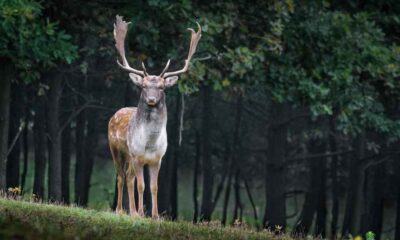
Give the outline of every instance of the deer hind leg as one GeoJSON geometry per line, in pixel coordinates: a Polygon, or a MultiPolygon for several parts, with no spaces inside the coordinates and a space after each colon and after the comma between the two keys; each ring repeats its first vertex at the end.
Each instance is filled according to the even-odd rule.
{"type": "Polygon", "coordinates": [[[117,149],[113,148],[111,148],[111,152],[114,162],[116,170],[117,176],[117,200],[116,213],[118,214],[122,214],[124,213],[122,205],[123,195],[123,190],[125,178],[124,167],[124,165],[122,157],[120,153],[117,149]]]}
{"type": "Polygon", "coordinates": [[[160,167],[157,163],[157,165],[153,165],[149,166],[150,180],[151,189],[152,201],[152,218],[158,219],[159,218],[158,211],[158,203],[157,199],[158,187],[158,176],[160,167]]]}
{"type": "Polygon", "coordinates": [[[137,163],[134,159],[133,161],[134,169],[137,181],[138,195],[139,195],[138,198],[139,202],[138,203],[138,213],[140,216],[144,216],[143,201],[143,197],[145,186],[143,174],[143,165],[139,163],[137,163]]]}
{"type": "Polygon", "coordinates": [[[139,215],[137,213],[135,201],[135,190],[134,192],[135,175],[134,170],[132,166],[132,160],[129,164],[129,165],[126,175],[127,173],[127,179],[126,177],[128,191],[129,199],[129,206],[130,214],[131,216],[135,216],[139,215]]]}

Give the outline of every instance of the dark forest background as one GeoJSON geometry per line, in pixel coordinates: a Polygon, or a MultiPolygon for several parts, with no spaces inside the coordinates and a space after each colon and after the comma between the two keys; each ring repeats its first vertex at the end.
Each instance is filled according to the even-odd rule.
{"type": "MultiPolygon", "coordinates": [[[[128,61],[138,68],[143,60],[151,74],[160,72],[167,60],[172,58],[171,69],[182,68],[189,46],[188,27],[195,28],[197,20],[203,27],[203,33],[189,73],[182,76],[177,87],[167,91],[169,148],[162,164],[159,180],[159,207],[165,218],[198,221],[216,220],[224,224],[249,224],[261,228],[329,237],[362,234],[372,230],[377,237],[400,239],[400,117],[399,113],[400,87],[400,2],[395,0],[379,1],[366,0],[296,1],[199,1],[51,0],[42,2],[29,0],[1,0],[0,5],[0,188],[6,191],[16,187],[25,197],[111,210],[114,204],[115,175],[107,141],[107,126],[109,118],[121,107],[137,105],[140,92],[117,65],[112,29],[117,13],[131,23],[126,46],[128,61]]],[[[146,208],[150,209],[150,197],[145,195],[146,208]]]]}

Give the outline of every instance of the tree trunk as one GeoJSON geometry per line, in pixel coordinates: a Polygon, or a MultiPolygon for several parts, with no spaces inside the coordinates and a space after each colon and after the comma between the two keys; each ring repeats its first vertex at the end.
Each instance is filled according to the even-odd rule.
{"type": "Polygon", "coordinates": [[[266,204],[263,222],[263,226],[274,230],[276,226],[280,226],[284,230],[286,226],[286,201],[285,190],[286,192],[285,183],[285,161],[287,129],[288,130],[287,124],[282,124],[282,121],[286,121],[288,114],[288,108],[287,104],[279,103],[272,103],[271,115],[272,123],[268,133],[268,148],[267,157],[265,162],[266,174],[266,180],[265,184],[266,190],[266,204]]]}
{"type": "Polygon", "coordinates": [[[150,177],[149,170],[147,165],[145,165],[143,169],[144,177],[145,189],[143,199],[144,197],[144,214],[147,216],[151,216],[152,203],[151,198],[150,181],[150,177]]]}
{"type": "MultiPolygon", "coordinates": [[[[62,135],[62,174],[61,179],[62,177],[62,198],[64,203],[69,204],[70,202],[70,174],[71,154],[72,150],[71,139],[72,130],[70,122],[68,123],[63,130],[62,135]]],[[[64,97],[62,100],[62,104],[63,110],[61,114],[63,121],[63,123],[68,120],[71,115],[72,111],[71,112],[72,105],[70,97],[70,91],[67,87],[63,93],[64,97]]]]}
{"type": "Polygon", "coordinates": [[[33,133],[34,131],[34,140],[35,166],[34,177],[33,194],[35,194],[37,198],[42,199],[44,198],[44,190],[45,172],[47,159],[46,152],[46,143],[47,139],[46,134],[46,112],[45,107],[46,101],[45,96],[37,96],[36,98],[35,111],[33,133]]]}
{"type": "Polygon", "coordinates": [[[23,141],[23,167],[21,177],[21,191],[23,192],[25,188],[26,178],[28,169],[29,149],[28,133],[29,133],[28,127],[29,121],[29,111],[26,111],[25,123],[26,125],[24,129],[23,130],[22,137],[23,141]]]}
{"type": "Polygon", "coordinates": [[[2,72],[3,78],[0,82],[0,190],[6,190],[6,166],[7,162],[8,142],[9,123],[10,103],[10,88],[12,75],[13,71],[12,70],[12,66],[7,59],[0,59],[0,61],[2,64],[2,72]]]}
{"type": "Polygon", "coordinates": [[[363,197],[362,193],[364,180],[364,172],[362,168],[360,160],[364,158],[365,154],[365,134],[360,134],[362,135],[358,136],[355,142],[355,153],[353,158],[350,163],[350,170],[348,182],[347,186],[348,186],[346,197],[346,205],[342,231],[342,236],[345,236],[350,233],[354,236],[359,233],[360,227],[362,205],[363,203],[362,199],[363,197]]]}
{"type": "MultiPolygon", "coordinates": [[[[174,149],[174,156],[172,159],[172,170],[171,175],[170,194],[171,214],[170,212],[171,220],[176,220],[178,215],[178,174],[177,176],[178,168],[178,164],[179,154],[178,145],[177,143],[174,149]]],[[[178,140],[179,141],[177,137],[176,140],[178,140]]]]}
{"type": "Polygon", "coordinates": [[[365,198],[366,203],[364,209],[363,219],[361,232],[366,233],[367,231],[371,231],[375,233],[376,239],[380,239],[381,234],[382,230],[383,216],[383,212],[385,181],[385,168],[384,164],[380,164],[367,170],[366,176],[366,185],[365,198]]]}
{"type": "MultiPolygon", "coordinates": [[[[332,188],[331,186],[332,198],[332,207],[331,212],[332,210],[331,231],[331,237],[332,239],[336,239],[338,225],[339,205],[339,196],[337,170],[338,172],[339,157],[337,156],[333,156],[331,160],[330,168],[331,172],[331,182],[332,188]]],[[[329,140],[330,148],[331,152],[337,152],[338,150],[337,141],[335,135],[336,131],[335,120],[332,116],[329,120],[330,129],[329,140]]]]}
{"type": "Polygon", "coordinates": [[[84,115],[82,112],[78,118],[76,130],[77,137],[81,137],[82,139],[78,141],[78,138],[76,143],[81,145],[77,146],[77,158],[75,174],[75,203],[82,206],[87,206],[88,201],[89,197],[90,181],[93,168],[94,157],[95,149],[97,145],[96,136],[96,115],[94,110],[87,110],[84,115]],[[85,137],[85,129],[87,129],[87,134],[85,137]],[[87,123],[85,118],[87,115],[87,123]]]}
{"type": "Polygon", "coordinates": [[[243,176],[243,180],[245,185],[246,191],[250,202],[253,210],[254,217],[256,228],[259,229],[258,216],[257,209],[252,196],[250,187],[247,180],[245,176],[243,176]]]}
{"type": "Polygon", "coordinates": [[[7,188],[12,187],[16,187],[20,186],[20,168],[21,146],[21,135],[22,131],[21,121],[23,117],[24,108],[23,97],[21,97],[22,91],[22,87],[16,83],[11,83],[11,105],[13,108],[9,115],[10,120],[9,125],[9,142],[8,144],[9,148],[12,148],[8,156],[7,161],[7,175],[6,180],[7,184],[7,188]]]}
{"type": "Polygon", "coordinates": [[[48,180],[48,197],[49,201],[53,201],[62,202],[62,196],[61,192],[62,188],[61,168],[62,164],[61,157],[61,139],[59,118],[60,108],[60,101],[62,93],[62,80],[61,76],[52,74],[53,78],[49,79],[49,87],[50,87],[48,99],[48,106],[47,119],[49,143],[49,157],[48,180]]]}
{"type": "MultiPolygon", "coordinates": [[[[310,172],[309,184],[308,189],[305,196],[305,199],[301,214],[296,224],[293,232],[295,235],[298,234],[303,237],[308,234],[312,224],[317,207],[320,203],[319,202],[319,197],[321,184],[318,182],[321,181],[319,166],[321,166],[320,162],[325,160],[318,158],[316,159],[309,159],[308,161],[310,172]]],[[[314,154],[322,153],[323,149],[319,143],[321,140],[316,139],[312,139],[309,143],[309,153],[314,154]]]]}
{"type": "MultiPolygon", "coordinates": [[[[75,198],[74,200],[76,205],[84,206],[85,200],[84,180],[85,178],[85,167],[87,158],[86,153],[87,146],[86,145],[87,141],[86,140],[86,134],[87,114],[87,110],[82,110],[79,114],[76,119],[75,135],[76,139],[75,144],[76,157],[75,172],[75,181],[74,186],[75,198]]],[[[77,109],[85,103],[85,99],[81,96],[77,96],[77,102],[78,104],[77,109]]],[[[81,92],[85,92],[85,87],[87,83],[86,81],[81,81],[78,86],[81,92]]]]}
{"type": "MultiPolygon", "coordinates": [[[[396,213],[395,232],[395,240],[400,240],[400,184],[397,184],[397,202],[396,213]]],[[[396,178],[397,182],[400,182],[400,159],[395,160],[396,164],[395,163],[396,171],[396,178]]],[[[397,159],[399,156],[400,155],[397,155],[397,159]]],[[[398,142],[397,144],[399,144],[398,142]]]]}
{"type": "MultiPolygon", "coordinates": [[[[225,226],[227,218],[227,213],[229,202],[233,173],[236,172],[235,183],[238,183],[239,179],[237,179],[239,172],[240,167],[237,160],[239,155],[240,139],[240,129],[242,116],[243,106],[243,96],[240,94],[237,99],[235,120],[234,127],[234,132],[232,136],[232,150],[230,150],[229,143],[227,143],[226,150],[227,161],[229,161],[228,168],[228,178],[226,186],[223,204],[223,209],[221,223],[225,226]]],[[[235,195],[236,203],[235,201],[234,219],[232,220],[236,220],[238,213],[237,214],[238,207],[242,208],[240,201],[239,196],[235,195]]],[[[240,194],[238,191],[236,194],[240,194]]]]}
{"type": "Polygon", "coordinates": [[[62,198],[64,203],[69,204],[70,202],[70,186],[69,182],[70,178],[70,172],[71,150],[71,128],[72,127],[68,126],[63,130],[62,137],[62,198]]]}
{"type": "Polygon", "coordinates": [[[195,162],[194,166],[193,181],[193,196],[194,208],[193,223],[197,223],[198,219],[198,209],[199,211],[198,202],[198,176],[200,160],[200,150],[201,144],[200,137],[198,131],[196,131],[196,145],[195,143],[196,149],[195,162]]]}
{"type": "MultiPolygon", "coordinates": [[[[326,200],[327,202],[326,191],[326,163],[325,159],[315,159],[310,161],[317,161],[318,167],[317,165],[318,177],[317,186],[318,196],[317,200],[318,202],[316,208],[316,218],[315,231],[315,235],[323,238],[324,240],[326,237],[326,231],[327,209],[327,205],[326,200]]],[[[326,152],[325,151],[325,145],[323,144],[322,148],[320,153],[326,152]]]]}
{"type": "Polygon", "coordinates": [[[202,194],[202,202],[200,214],[200,221],[210,221],[211,219],[213,204],[213,192],[214,178],[211,149],[211,131],[212,125],[211,121],[212,115],[212,100],[211,87],[203,85],[201,91],[203,95],[203,100],[202,123],[202,172],[203,178],[202,185],[203,189],[202,194]]]}
{"type": "Polygon", "coordinates": [[[227,220],[227,216],[229,201],[230,196],[233,173],[233,165],[231,161],[228,171],[228,178],[225,191],[224,198],[223,206],[222,215],[221,221],[222,225],[225,225],[227,220]]]}
{"type": "Polygon", "coordinates": [[[239,222],[242,222],[242,216],[243,206],[241,201],[240,192],[240,171],[241,170],[237,169],[235,175],[234,189],[235,197],[235,201],[234,212],[233,216],[232,223],[235,223],[235,221],[239,220],[239,222]]]}
{"type": "MultiPolygon", "coordinates": [[[[171,164],[172,156],[171,149],[169,148],[163,160],[162,159],[162,163],[159,174],[159,186],[158,190],[159,202],[158,201],[159,212],[163,215],[170,216],[171,211],[170,204],[171,196],[170,198],[171,191],[170,193],[171,175],[171,168],[172,168],[171,164]]],[[[168,130],[172,130],[172,127],[168,127],[168,130]]]]}
{"type": "Polygon", "coordinates": [[[181,100],[181,93],[177,92],[176,99],[176,108],[174,116],[175,120],[173,125],[172,136],[174,148],[173,146],[173,156],[171,164],[171,176],[170,191],[171,217],[172,220],[176,220],[178,215],[178,165],[180,152],[179,149],[180,148],[179,143],[179,130],[180,122],[181,100]]]}

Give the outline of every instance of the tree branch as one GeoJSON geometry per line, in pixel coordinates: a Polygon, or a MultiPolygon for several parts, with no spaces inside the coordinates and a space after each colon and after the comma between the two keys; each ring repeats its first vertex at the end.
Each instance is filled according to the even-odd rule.
{"type": "Polygon", "coordinates": [[[322,153],[314,154],[298,157],[291,158],[287,159],[287,160],[286,164],[290,165],[295,163],[299,161],[310,159],[319,158],[324,158],[334,156],[343,155],[348,154],[353,152],[355,150],[348,150],[346,151],[330,152],[326,153],[322,153]]]}

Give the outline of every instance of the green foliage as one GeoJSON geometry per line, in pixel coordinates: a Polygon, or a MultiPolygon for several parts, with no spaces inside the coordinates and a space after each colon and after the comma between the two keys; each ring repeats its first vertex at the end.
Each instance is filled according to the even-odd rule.
{"type": "Polygon", "coordinates": [[[157,221],[146,218],[137,218],[133,219],[127,215],[119,216],[111,212],[101,212],[79,208],[17,201],[0,198],[0,238],[11,239],[17,238],[40,239],[134,239],[236,239],[292,239],[288,236],[284,235],[280,236],[276,236],[272,233],[267,231],[259,232],[249,229],[236,227],[236,228],[229,227],[223,228],[218,224],[211,223],[200,226],[187,222],[173,222],[161,220],[157,221]]]}
{"type": "Polygon", "coordinates": [[[40,4],[31,0],[9,0],[0,2],[0,57],[9,59],[16,68],[19,73],[22,80],[28,82],[38,78],[41,70],[53,67],[59,62],[63,62],[70,63],[77,58],[77,48],[71,42],[71,36],[59,29],[58,24],[51,22],[47,19],[43,19],[41,15],[42,8],[40,4]]]}
{"type": "Polygon", "coordinates": [[[268,74],[268,90],[277,102],[290,101],[297,105],[308,104],[314,115],[327,114],[338,114],[339,126],[344,133],[357,133],[363,128],[371,128],[383,132],[391,132],[399,123],[388,118],[387,111],[390,106],[389,100],[399,99],[400,93],[400,86],[397,80],[400,72],[398,46],[391,46],[386,43],[384,34],[369,17],[366,13],[351,15],[346,13],[322,11],[315,12],[308,8],[299,11],[288,21],[283,32],[284,50],[277,60],[272,62],[268,74]]]}
{"type": "Polygon", "coordinates": [[[365,236],[366,238],[366,240],[375,240],[375,236],[374,232],[370,231],[368,231],[365,236]]]}
{"type": "Polygon", "coordinates": [[[173,59],[172,68],[180,68],[187,53],[188,34],[183,31],[187,26],[194,26],[194,20],[199,21],[203,28],[203,35],[189,74],[183,75],[179,85],[180,92],[191,93],[197,91],[202,84],[213,86],[214,90],[241,89],[254,85],[264,89],[274,102],[290,102],[295,106],[308,106],[314,116],[328,114],[337,116],[338,126],[341,131],[347,134],[355,134],[367,128],[390,134],[394,137],[400,137],[399,122],[392,118],[390,114],[400,97],[400,85],[398,81],[400,70],[400,49],[398,45],[388,41],[381,27],[386,26],[384,20],[363,12],[351,14],[344,11],[332,11],[329,2],[296,3],[292,1],[274,1],[255,5],[244,1],[236,1],[212,2],[205,6],[198,6],[189,1],[170,3],[163,1],[151,1],[140,6],[136,4],[127,9],[132,17],[133,26],[130,35],[137,62],[144,59],[150,67],[161,67],[169,57],[173,59]],[[175,41],[175,36],[179,36],[179,41],[175,41]],[[379,25],[371,19],[379,21],[379,25]]]}

